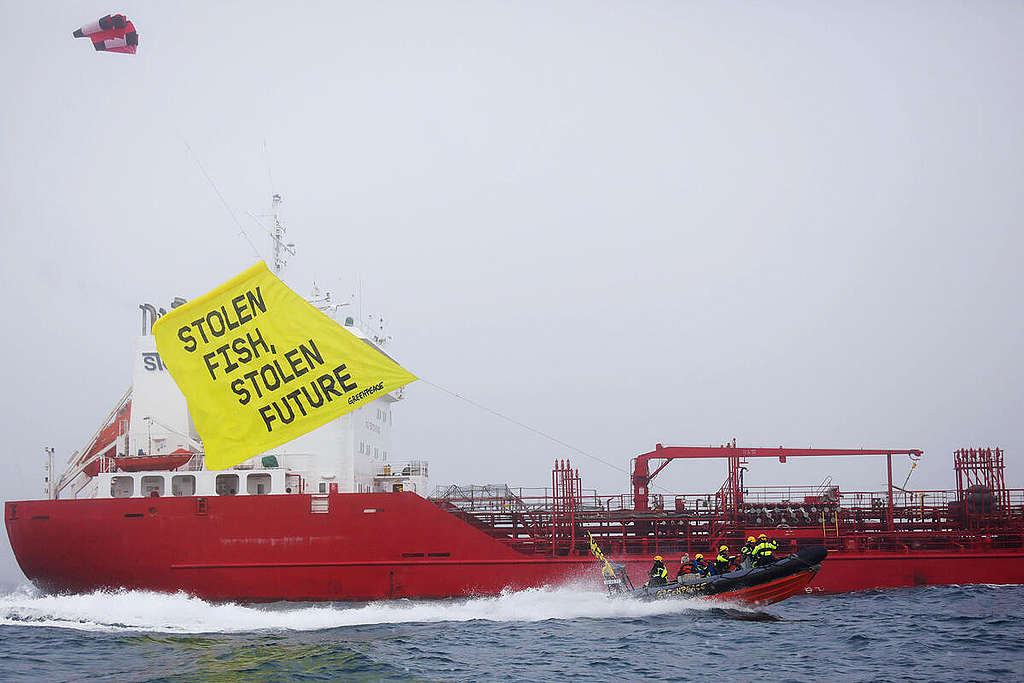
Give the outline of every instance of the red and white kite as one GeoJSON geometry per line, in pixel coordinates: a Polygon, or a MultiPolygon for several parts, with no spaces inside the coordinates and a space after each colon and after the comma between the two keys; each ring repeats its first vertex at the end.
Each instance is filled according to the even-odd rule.
{"type": "Polygon", "coordinates": [[[119,14],[111,14],[103,17],[93,23],[84,26],[74,31],[74,38],[88,37],[92,42],[96,50],[128,54],[135,54],[139,43],[139,37],[133,24],[126,16],[119,14]]]}

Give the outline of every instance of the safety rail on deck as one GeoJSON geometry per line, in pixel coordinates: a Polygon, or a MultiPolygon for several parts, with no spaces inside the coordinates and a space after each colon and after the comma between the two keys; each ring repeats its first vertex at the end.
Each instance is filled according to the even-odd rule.
{"type": "MultiPolygon", "coordinates": [[[[484,512],[501,512],[514,509],[540,511],[553,509],[554,504],[550,489],[540,489],[514,488],[501,484],[488,484],[484,485],[451,485],[447,487],[437,487],[431,499],[437,501],[443,501],[463,509],[484,512]]],[[[593,509],[596,505],[597,493],[592,490],[584,490],[582,498],[578,501],[580,509],[593,509]]]]}
{"type": "MultiPolygon", "coordinates": [[[[805,506],[847,509],[873,509],[889,506],[887,491],[840,491],[833,495],[829,492],[820,495],[818,487],[763,487],[745,489],[740,508],[744,510],[758,506],[805,506]]],[[[512,488],[505,485],[453,486],[445,488],[438,487],[430,498],[442,500],[470,509],[499,511],[509,509],[509,500],[533,510],[549,509],[554,505],[549,489],[534,489],[512,488]],[[541,495],[528,495],[536,491],[541,495]]],[[[645,515],[673,512],[680,512],[699,515],[716,515],[724,512],[713,494],[652,494],[655,503],[645,515]]],[[[893,490],[893,506],[897,508],[943,508],[958,502],[956,491],[940,490],[911,491],[893,490]]],[[[634,505],[630,494],[600,495],[585,489],[576,506],[580,511],[632,512],[634,505]]],[[[1024,508],[1024,489],[1011,489],[1007,491],[1011,508],[1024,508]]]]}
{"type": "Polygon", "coordinates": [[[502,512],[527,508],[523,501],[515,495],[509,487],[505,485],[487,484],[489,485],[452,485],[446,488],[438,487],[431,497],[432,500],[441,501],[467,511],[492,512],[502,512]]]}
{"type": "MultiPolygon", "coordinates": [[[[841,491],[836,487],[832,487],[832,491],[822,494],[807,492],[816,491],[815,487],[753,487],[744,489],[742,505],[747,506],[762,505],[837,505],[841,508],[869,508],[888,505],[888,493],[884,491],[841,491]]],[[[942,507],[959,502],[957,492],[952,490],[911,490],[893,489],[893,506],[898,507],[942,507]]],[[[1024,489],[1007,489],[1008,499],[1011,507],[1024,506],[1024,489]]]]}
{"type": "Polygon", "coordinates": [[[842,550],[957,549],[978,547],[986,537],[1000,540],[990,542],[1020,547],[1024,531],[1024,488],[1009,491],[1010,508],[988,507],[958,500],[956,491],[894,491],[891,509],[887,492],[844,492],[835,500],[801,500],[795,493],[823,488],[781,487],[750,490],[766,494],[759,503],[742,503],[738,511],[721,509],[714,494],[654,497],[657,503],[674,498],[677,506],[667,509],[658,504],[645,511],[634,511],[629,495],[600,496],[589,490],[575,500],[575,532],[554,528],[553,500],[548,490],[535,490],[542,495],[518,497],[533,490],[493,486],[449,487],[433,498],[434,502],[450,509],[456,508],[489,534],[530,552],[549,552],[552,547],[576,544],[578,553],[585,551],[581,539],[589,532],[629,554],[647,552],[651,548],[706,549],[718,540],[740,541],[749,530],[766,530],[797,543],[811,542],[842,550]]]}
{"type": "Polygon", "coordinates": [[[202,471],[205,467],[205,458],[204,454],[197,454],[183,466],[178,468],[178,471],[202,471]]]}
{"type": "Polygon", "coordinates": [[[428,476],[428,462],[416,460],[407,462],[389,463],[377,466],[375,473],[376,477],[428,476]]]}

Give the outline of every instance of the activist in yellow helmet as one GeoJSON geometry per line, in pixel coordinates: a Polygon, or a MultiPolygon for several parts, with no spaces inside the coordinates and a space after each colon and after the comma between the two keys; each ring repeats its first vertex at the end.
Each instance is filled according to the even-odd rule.
{"type": "Polygon", "coordinates": [[[668,581],[668,573],[661,556],[657,555],[654,559],[654,563],[652,567],[649,571],[649,579],[646,585],[665,585],[668,581]]]}

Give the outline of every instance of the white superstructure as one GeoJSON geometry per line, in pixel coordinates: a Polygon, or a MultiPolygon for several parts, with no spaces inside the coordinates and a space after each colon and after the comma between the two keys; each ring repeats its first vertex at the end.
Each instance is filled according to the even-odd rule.
{"type": "MultiPolygon", "coordinates": [[[[186,400],[158,355],[151,325],[167,311],[142,303],[142,335],[135,339],[131,387],[84,449],[73,455],[62,478],[48,489],[52,497],[118,497],[309,494],[411,491],[427,496],[428,465],[421,461],[392,463],[392,406],[403,397],[401,388],[293,440],[224,471],[208,471],[204,468],[202,443],[188,411],[186,400]],[[172,471],[164,459],[188,460],[172,471]]],[[[274,194],[273,264],[277,272],[285,265],[284,253],[294,254],[294,245],[284,243],[285,231],[276,212],[281,200],[274,194]]],[[[383,354],[386,336],[379,330],[366,334],[352,317],[345,317],[344,328],[383,354]]],[[[310,301],[332,318],[339,307],[315,287],[310,301]]],[[[176,297],[172,309],[185,301],[176,297]]]]}

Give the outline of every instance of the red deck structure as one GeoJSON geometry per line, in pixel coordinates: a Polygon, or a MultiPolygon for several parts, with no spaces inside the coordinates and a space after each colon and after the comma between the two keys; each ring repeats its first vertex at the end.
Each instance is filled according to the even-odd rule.
{"type": "Polygon", "coordinates": [[[591,533],[608,555],[630,567],[632,578],[639,581],[656,553],[671,562],[686,554],[715,552],[722,543],[737,551],[747,536],[765,533],[780,540],[779,556],[808,545],[825,545],[831,555],[808,590],[832,592],[912,585],[963,583],[1024,583],[1024,490],[1005,488],[1003,451],[989,448],[960,449],[953,455],[958,487],[955,491],[910,491],[892,483],[892,456],[922,457],[919,449],[824,449],[740,448],[733,443],[715,447],[656,447],[632,460],[631,496],[601,496],[581,489],[578,472],[566,461],[555,462],[552,492],[519,490],[491,496],[483,491],[450,491],[435,501],[447,509],[458,509],[486,533],[521,552],[536,556],[569,557],[586,553],[586,534],[591,533]],[[843,491],[829,480],[818,486],[752,487],[743,483],[744,466],[753,458],[777,458],[781,463],[792,457],[885,456],[887,484],[885,491],[843,491]],[[718,492],[669,496],[650,492],[651,482],[672,461],[707,458],[727,460],[727,477],[718,492]]]}

